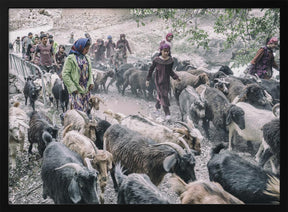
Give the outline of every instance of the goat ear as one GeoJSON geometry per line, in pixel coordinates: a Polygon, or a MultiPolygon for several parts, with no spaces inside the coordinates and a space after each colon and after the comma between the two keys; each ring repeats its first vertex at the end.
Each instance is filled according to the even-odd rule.
{"type": "Polygon", "coordinates": [[[227,125],[231,124],[231,109],[229,109],[226,117],[226,126],[229,126],[227,125]]]}
{"type": "Polygon", "coordinates": [[[74,175],[74,177],[71,181],[69,185],[68,190],[69,196],[72,201],[74,204],[78,203],[81,199],[80,190],[78,184],[74,178],[76,177],[74,175]]]}
{"type": "Polygon", "coordinates": [[[163,167],[166,172],[169,172],[171,169],[176,163],[176,159],[175,154],[173,154],[171,155],[166,157],[163,162],[163,167]]]}

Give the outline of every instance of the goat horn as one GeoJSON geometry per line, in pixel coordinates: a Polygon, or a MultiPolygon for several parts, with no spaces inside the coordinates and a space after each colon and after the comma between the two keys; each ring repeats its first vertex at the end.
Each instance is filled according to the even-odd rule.
{"type": "Polygon", "coordinates": [[[154,144],[154,146],[165,145],[167,145],[171,147],[178,152],[178,154],[182,157],[185,153],[184,149],[179,145],[175,143],[169,142],[161,142],[163,143],[154,144]]]}
{"type": "Polygon", "coordinates": [[[187,148],[188,153],[190,150],[189,145],[187,143],[184,139],[183,137],[179,137],[178,139],[184,146],[186,150],[187,148]]]}
{"type": "Polygon", "coordinates": [[[104,101],[100,98],[96,96],[95,96],[98,100],[104,104],[104,101]]]}
{"type": "Polygon", "coordinates": [[[90,159],[86,157],[85,159],[84,157],[84,160],[86,163],[88,170],[93,170],[93,168],[91,164],[91,160],[90,159]]]}
{"type": "Polygon", "coordinates": [[[89,122],[89,120],[86,114],[83,112],[76,109],[75,109],[78,114],[82,117],[83,117],[83,118],[86,124],[87,123],[89,122]]]}
{"type": "Polygon", "coordinates": [[[200,96],[201,101],[204,102],[205,100],[204,94],[206,90],[206,86],[201,93],[200,96]]]}
{"type": "Polygon", "coordinates": [[[98,149],[95,144],[90,138],[89,141],[91,144],[96,154],[98,154],[98,149]]]}
{"type": "Polygon", "coordinates": [[[276,113],[277,108],[281,109],[280,108],[280,103],[278,103],[274,105],[272,109],[272,111],[276,118],[277,117],[278,117],[276,113]]]}
{"type": "Polygon", "coordinates": [[[57,112],[56,110],[53,114],[53,126],[57,125],[56,124],[56,112],[57,112]]]}
{"type": "Polygon", "coordinates": [[[264,94],[268,102],[272,105],[273,105],[272,101],[273,103],[273,99],[271,95],[264,89],[263,92],[264,90],[264,94]]]}
{"type": "Polygon", "coordinates": [[[106,151],[106,138],[104,136],[103,141],[103,151],[106,151]]]}
{"type": "Polygon", "coordinates": [[[187,128],[188,132],[189,135],[191,131],[190,132],[190,128],[186,123],[179,121],[174,122],[177,123],[178,123],[187,128]]]}
{"type": "Polygon", "coordinates": [[[83,169],[82,166],[76,163],[67,163],[57,168],[54,169],[57,170],[67,167],[69,167],[75,169],[76,173],[77,173],[81,170],[83,169]]]}

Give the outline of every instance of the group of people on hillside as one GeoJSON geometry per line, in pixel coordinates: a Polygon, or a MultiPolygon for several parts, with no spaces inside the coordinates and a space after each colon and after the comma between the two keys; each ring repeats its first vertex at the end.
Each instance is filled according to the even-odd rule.
{"type": "MultiPolygon", "coordinates": [[[[80,110],[87,113],[89,109],[88,104],[90,96],[90,92],[93,88],[92,66],[90,58],[87,54],[94,57],[95,62],[104,61],[106,51],[106,58],[110,64],[114,64],[115,70],[122,64],[127,63],[127,50],[132,54],[129,44],[125,37],[125,34],[120,34],[120,38],[115,45],[110,34],[105,42],[100,38],[93,44],[89,34],[85,32],[85,38],[81,38],[75,41],[67,57],[64,46],[60,45],[57,53],[55,55],[55,43],[48,34],[42,33],[40,36],[40,40],[35,36],[33,40],[33,34],[29,33],[22,45],[23,49],[21,53],[25,52],[31,62],[36,62],[37,54],[39,54],[39,64],[42,69],[48,71],[53,62],[61,71],[62,78],[67,88],[70,95],[71,104],[72,108],[80,110]],[[31,52],[34,55],[31,57],[31,52]]],[[[146,86],[148,87],[154,71],[155,71],[155,82],[157,93],[157,98],[155,107],[158,111],[162,106],[167,122],[171,119],[169,107],[170,105],[168,94],[170,90],[170,76],[175,80],[181,81],[179,77],[172,69],[174,63],[171,54],[173,34],[168,32],[165,39],[160,42],[158,56],[154,58],[146,77],[146,86]]],[[[253,59],[245,72],[253,75],[256,74],[261,78],[266,79],[270,79],[272,75],[272,67],[279,71],[278,67],[274,59],[273,51],[278,45],[278,40],[275,36],[268,39],[265,46],[261,47],[253,59]]],[[[74,35],[71,33],[70,42],[74,35]]]]}
{"type": "MultiPolygon", "coordinates": [[[[116,68],[117,69],[120,65],[128,63],[127,62],[127,49],[131,55],[132,53],[128,40],[126,38],[125,34],[120,34],[120,38],[117,42],[116,45],[112,38],[111,34],[107,36],[107,41],[106,39],[105,43],[103,39],[97,39],[95,43],[93,43],[91,47],[89,52],[90,56],[94,59],[95,64],[107,61],[111,66],[116,68]]],[[[90,38],[89,34],[85,37],[90,39],[90,38]]]]}
{"type": "Polygon", "coordinates": [[[47,72],[53,69],[55,71],[60,74],[64,64],[65,58],[68,56],[65,52],[65,45],[60,45],[55,41],[53,39],[53,35],[40,31],[40,35],[36,34],[29,32],[27,36],[24,36],[20,39],[19,35],[12,44],[16,44],[16,53],[20,53],[20,44],[22,48],[21,51],[22,55],[22,59],[29,61],[39,66],[43,70],[47,72]]]}

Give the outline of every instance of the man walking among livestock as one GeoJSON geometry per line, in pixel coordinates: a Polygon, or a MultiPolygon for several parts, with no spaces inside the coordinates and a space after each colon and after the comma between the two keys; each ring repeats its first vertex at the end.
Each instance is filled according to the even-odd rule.
{"type": "Polygon", "coordinates": [[[32,40],[33,34],[34,33],[30,32],[29,31],[28,36],[25,36],[22,41],[22,58],[25,59],[25,55],[26,55],[28,49],[28,45],[31,44],[32,44],[32,40]]]}
{"type": "Polygon", "coordinates": [[[55,56],[52,45],[47,43],[48,42],[48,38],[46,34],[42,34],[40,37],[41,43],[37,45],[36,49],[33,55],[32,62],[34,62],[36,55],[39,51],[40,55],[40,68],[45,71],[48,72],[52,69],[53,69],[53,62],[56,61],[55,58],[55,56]]]}
{"type": "Polygon", "coordinates": [[[130,48],[128,40],[126,40],[125,36],[126,38],[125,34],[120,34],[120,40],[118,40],[116,45],[116,49],[119,49],[120,45],[124,46],[123,47],[122,51],[123,57],[123,63],[126,64],[127,62],[127,48],[128,50],[130,53],[131,55],[132,53],[131,48],[130,48]]]}
{"type": "Polygon", "coordinates": [[[176,73],[172,70],[173,64],[173,59],[170,55],[169,57],[170,51],[170,46],[167,44],[163,44],[162,46],[161,44],[159,56],[154,59],[152,64],[149,70],[146,80],[146,84],[147,88],[149,86],[149,82],[152,77],[152,73],[156,67],[155,79],[155,83],[157,92],[157,101],[155,106],[157,110],[161,108],[161,104],[162,105],[165,115],[165,117],[166,121],[170,121],[170,112],[169,108],[170,104],[168,94],[170,90],[170,76],[175,80],[180,81],[180,79],[176,73]]]}
{"type": "Polygon", "coordinates": [[[112,41],[112,36],[110,35],[106,38],[109,40],[105,41],[106,53],[106,58],[108,59],[108,63],[111,64],[112,64],[112,58],[115,52],[115,46],[116,48],[115,42],[112,41]]]}

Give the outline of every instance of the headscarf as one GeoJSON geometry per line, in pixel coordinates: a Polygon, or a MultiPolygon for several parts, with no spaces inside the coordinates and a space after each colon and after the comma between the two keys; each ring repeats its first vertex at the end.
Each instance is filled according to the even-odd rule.
{"type": "Polygon", "coordinates": [[[278,43],[278,41],[277,37],[273,37],[268,41],[267,45],[271,44],[272,43],[278,43]]]}
{"type": "Polygon", "coordinates": [[[171,36],[173,37],[173,34],[172,33],[168,33],[166,36],[166,40],[168,40],[168,37],[171,36]]]}
{"type": "Polygon", "coordinates": [[[89,39],[87,38],[81,38],[76,41],[75,42],[71,48],[70,52],[68,53],[71,54],[75,54],[79,55],[82,54],[84,47],[85,49],[86,44],[89,39]]]}
{"type": "Polygon", "coordinates": [[[160,47],[160,51],[162,51],[164,49],[169,49],[170,51],[170,45],[166,43],[162,44],[160,47]]]}

